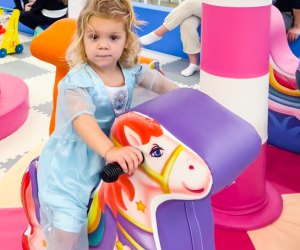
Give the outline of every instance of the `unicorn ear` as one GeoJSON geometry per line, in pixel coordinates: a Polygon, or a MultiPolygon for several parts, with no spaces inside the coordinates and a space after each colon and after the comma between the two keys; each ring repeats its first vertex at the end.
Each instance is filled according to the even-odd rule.
{"type": "Polygon", "coordinates": [[[124,126],[124,132],[127,139],[127,140],[131,146],[138,147],[136,146],[142,145],[142,142],[140,137],[135,131],[130,128],[126,126],[124,126]]]}

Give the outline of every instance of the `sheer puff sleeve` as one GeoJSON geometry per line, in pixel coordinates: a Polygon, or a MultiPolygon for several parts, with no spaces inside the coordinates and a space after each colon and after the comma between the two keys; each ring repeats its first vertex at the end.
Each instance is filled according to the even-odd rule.
{"type": "Polygon", "coordinates": [[[56,119],[55,135],[59,137],[74,137],[76,134],[74,130],[72,125],[72,121],[82,114],[88,114],[94,117],[95,110],[95,106],[89,93],[89,89],[93,87],[92,81],[89,77],[84,74],[74,74],[71,71],[62,81],[59,85],[56,119]]]}
{"type": "Polygon", "coordinates": [[[136,69],[136,76],[137,84],[140,86],[150,90],[158,94],[162,94],[170,91],[176,88],[178,88],[178,85],[174,82],[167,78],[158,71],[150,68],[149,65],[142,64],[137,66],[136,65],[135,71],[136,69]]]}

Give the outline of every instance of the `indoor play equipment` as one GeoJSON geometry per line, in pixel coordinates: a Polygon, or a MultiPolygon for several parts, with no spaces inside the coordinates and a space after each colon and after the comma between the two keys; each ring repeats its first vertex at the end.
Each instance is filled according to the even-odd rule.
{"type": "Polygon", "coordinates": [[[300,154],[300,92],[297,88],[295,77],[295,72],[298,66],[299,60],[292,52],[289,48],[285,34],[285,28],[282,16],[279,10],[274,7],[273,6],[271,14],[271,57],[270,76],[269,80],[270,84],[269,91],[269,105],[268,142],[273,145],[300,154]]]}
{"type": "Polygon", "coordinates": [[[28,88],[26,84],[20,79],[14,76],[4,73],[0,73],[0,132],[0,140],[6,137],[16,131],[26,120],[28,116],[29,110],[29,97],[28,88]]]}
{"type": "MultiPolygon", "coordinates": [[[[300,223],[299,214],[300,199],[299,172],[299,154],[277,148],[267,145],[266,154],[262,151],[260,161],[255,163],[253,168],[252,164],[249,169],[252,179],[246,175],[248,170],[222,193],[225,198],[233,195],[235,199],[224,200],[226,207],[221,209],[226,212],[228,222],[215,226],[216,250],[241,250],[263,250],[267,249],[278,250],[298,250],[300,245],[299,236],[299,227],[300,223]],[[276,195],[280,192],[282,199],[282,210],[274,207],[279,212],[272,215],[273,224],[266,221],[262,212],[260,217],[259,212],[264,209],[263,204],[267,205],[270,210],[271,195],[268,186],[278,189],[276,195]],[[254,209],[253,217],[248,216],[250,224],[255,225],[254,230],[249,230],[245,227],[238,227],[236,218],[245,217],[244,212],[249,216],[251,205],[254,209]],[[232,212],[232,207],[237,209],[233,211],[232,216],[228,216],[228,212],[232,212]],[[231,186],[235,186],[235,193],[231,190],[231,186]],[[259,228],[258,224],[262,224],[261,220],[265,223],[259,228]],[[244,179],[246,185],[241,185],[244,179]],[[242,210],[244,205],[247,210],[242,210]],[[231,206],[234,201],[235,207],[231,206]],[[250,197],[251,194],[258,194],[250,197]],[[263,165],[267,163],[267,168],[263,165]],[[289,228],[288,234],[285,232],[289,228]]],[[[253,27],[249,25],[257,14],[252,15],[247,21],[243,18],[244,12],[239,15],[238,10],[257,9],[259,13],[271,6],[271,1],[260,0],[242,1],[229,1],[213,0],[206,1],[206,5],[220,11],[224,10],[224,14],[233,9],[237,10],[231,17],[235,17],[246,25],[238,30],[236,22],[223,24],[218,18],[215,23],[216,15],[207,15],[206,10],[203,14],[207,21],[205,25],[213,30],[214,27],[218,27],[219,34],[217,38],[209,35],[212,40],[207,40],[206,44],[215,41],[220,41],[220,37],[226,41],[216,44],[206,53],[207,58],[215,56],[213,52],[216,48],[221,55],[214,59],[215,66],[206,67],[206,71],[211,75],[211,83],[208,78],[201,78],[201,85],[207,85],[212,84],[215,89],[215,94],[212,90],[212,96],[227,104],[226,108],[230,109],[234,106],[239,114],[250,120],[252,125],[257,129],[266,143],[267,137],[266,133],[267,107],[269,105],[267,88],[264,81],[259,82],[264,75],[268,83],[266,60],[269,55],[255,52],[255,45],[265,39],[269,41],[267,34],[261,31],[260,23],[253,27]],[[265,69],[259,74],[250,74],[250,66],[253,67],[253,60],[248,66],[245,57],[240,69],[238,64],[229,65],[240,60],[249,48],[254,54],[255,60],[265,69]],[[242,44],[231,43],[231,52],[223,54],[227,48],[222,46],[230,43],[233,38],[242,44]],[[231,69],[231,74],[220,74],[223,64],[217,65],[217,60],[225,64],[226,73],[231,69]],[[251,33],[249,37],[241,37],[241,32],[246,30],[251,33]],[[233,28],[233,37],[227,29],[227,25],[233,28]],[[249,75],[244,76],[240,72],[249,70],[249,75]],[[259,37],[253,36],[252,31],[258,31],[259,37]],[[234,75],[234,67],[239,71],[234,75]],[[229,103],[231,98],[237,103],[229,103]],[[249,41],[254,42],[253,46],[249,45],[249,41]],[[262,58],[263,62],[258,62],[262,58]],[[227,6],[223,7],[225,2],[227,6]],[[224,56],[223,60],[219,59],[224,56]],[[247,114],[249,110],[249,118],[247,114]]],[[[270,13],[260,16],[264,29],[270,13]]],[[[292,113],[297,109],[292,109],[284,112],[292,113]]],[[[39,154],[35,152],[34,158],[30,155],[32,160],[39,154]]],[[[274,70],[274,77],[279,71],[274,70]]],[[[208,28],[202,34],[209,32],[208,28]]],[[[261,45],[269,50],[267,45],[261,45]]],[[[206,73],[200,72],[204,77],[206,73]]]]}
{"type": "Polygon", "coordinates": [[[285,76],[289,78],[295,78],[294,74],[299,62],[295,55],[292,52],[289,47],[285,33],[285,29],[284,22],[282,16],[280,12],[276,7],[272,6],[271,11],[270,41],[271,64],[275,69],[277,71],[285,76]]]}
{"type": "MultiPolygon", "coordinates": [[[[132,176],[123,175],[118,181],[113,184],[102,183],[94,194],[89,211],[89,220],[88,225],[90,249],[113,249],[116,243],[116,235],[118,235],[118,245],[126,245],[133,249],[168,249],[177,250],[188,249],[192,250],[207,249],[214,249],[214,231],[210,196],[232,183],[240,174],[257,156],[260,150],[261,140],[254,128],[249,124],[217,103],[210,97],[194,89],[181,88],[137,106],[127,113],[118,117],[113,126],[111,134],[112,141],[118,146],[130,145],[141,150],[144,155],[144,162],[132,176]],[[174,116],[174,110],[181,116],[174,116]],[[219,127],[220,119],[223,125],[219,127]]],[[[22,190],[22,201],[30,226],[23,238],[23,249],[43,249],[44,243],[39,225],[39,205],[37,196],[36,167],[38,170],[38,160],[34,160],[31,164],[23,179],[22,190]]]]}
{"type": "MultiPolygon", "coordinates": [[[[299,176],[299,155],[290,154],[273,148],[267,143],[269,79],[269,58],[270,44],[275,41],[269,39],[270,29],[274,24],[270,24],[271,16],[271,1],[266,0],[246,1],[232,1],[208,0],[203,2],[202,39],[202,51],[200,75],[200,90],[204,92],[235,113],[246,120],[255,127],[262,139],[262,143],[260,155],[232,185],[212,197],[212,201],[217,234],[220,241],[216,241],[218,249],[239,249],[239,245],[246,249],[298,249],[300,244],[293,232],[299,228],[299,216],[294,211],[300,203],[298,192],[300,188],[290,184],[286,181],[287,176],[292,184],[293,175],[299,176]],[[223,37],[227,41],[220,44],[219,37],[223,37]],[[286,164],[281,160],[290,156],[292,160],[286,158],[286,164]],[[286,168],[283,172],[280,164],[284,164],[286,168]],[[241,37],[241,30],[245,30],[247,26],[247,30],[241,37]],[[239,244],[233,244],[234,240],[239,240],[239,244]],[[285,173],[285,181],[280,181],[285,173]],[[279,185],[283,185],[289,188],[283,188],[279,185]],[[291,213],[287,215],[286,209],[291,213]],[[270,245],[268,239],[273,241],[270,245]],[[226,241],[221,237],[227,237],[226,241]],[[218,32],[214,32],[217,28],[218,32]]],[[[286,39],[283,32],[282,36],[286,39]]]]}
{"type": "Polygon", "coordinates": [[[260,154],[256,160],[230,187],[216,195],[212,199],[216,225],[226,228],[245,230],[260,228],[273,222],[280,216],[282,209],[282,200],[277,190],[266,181],[266,164],[267,130],[268,108],[269,62],[270,40],[266,38],[270,31],[271,1],[266,0],[256,1],[225,1],[211,0],[203,2],[203,16],[206,12],[206,16],[202,23],[202,51],[200,81],[200,90],[212,97],[224,106],[244,119],[254,126],[262,138],[262,145],[260,154]],[[219,28],[217,33],[213,31],[216,24],[222,24],[223,28],[219,28]],[[226,37],[226,43],[219,44],[219,37],[226,37]],[[240,36],[241,29],[246,26],[248,32],[240,36]],[[243,53],[235,53],[240,50],[243,53]],[[230,30],[224,27],[231,27],[230,30]]]}
{"type": "Polygon", "coordinates": [[[20,54],[23,50],[23,46],[20,42],[18,34],[18,22],[20,14],[20,10],[14,9],[14,10],[2,7],[0,7],[0,58],[4,57],[8,54],[15,53],[20,54]]]}
{"type": "MultiPolygon", "coordinates": [[[[269,118],[268,127],[268,136],[269,134],[268,142],[271,144],[284,149],[300,154],[300,91],[295,89],[291,89],[283,86],[288,84],[288,78],[284,78],[277,72],[271,66],[270,73],[270,82],[269,105],[269,110],[268,114],[269,118]]],[[[294,80],[293,83],[296,81],[292,78],[294,80]]]]}

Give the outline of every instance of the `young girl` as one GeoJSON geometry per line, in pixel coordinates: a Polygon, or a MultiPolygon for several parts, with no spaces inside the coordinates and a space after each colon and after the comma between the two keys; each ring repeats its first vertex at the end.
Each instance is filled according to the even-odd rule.
{"type": "Polygon", "coordinates": [[[140,46],[138,39],[134,33],[134,29],[139,23],[135,18],[130,0],[88,0],[85,5],[78,19],[76,36],[67,53],[67,59],[71,69],[67,75],[59,84],[56,127],[40,156],[38,172],[39,198],[41,206],[41,221],[47,244],[47,249],[56,250],[66,250],[73,249],[84,250],[88,249],[87,228],[87,209],[91,193],[100,181],[99,173],[105,162],[118,162],[126,173],[132,174],[142,161],[142,154],[133,147],[126,147],[116,148],[109,138],[110,129],[116,116],[129,109],[131,104],[134,86],[137,84],[161,94],[170,91],[176,86],[155,70],[150,69],[137,63],[140,46]]]}

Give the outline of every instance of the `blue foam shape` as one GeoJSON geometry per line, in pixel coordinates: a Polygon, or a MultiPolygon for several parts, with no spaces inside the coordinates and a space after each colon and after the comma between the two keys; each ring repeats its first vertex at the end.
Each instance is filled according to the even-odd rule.
{"type": "Polygon", "coordinates": [[[299,154],[300,154],[300,124],[299,120],[295,117],[288,115],[269,110],[268,115],[268,144],[299,154]]]}
{"type": "Polygon", "coordinates": [[[294,42],[290,42],[289,44],[290,48],[296,57],[300,57],[300,38],[299,38],[294,42]]]}
{"type": "Polygon", "coordinates": [[[34,30],[33,30],[30,28],[26,26],[19,22],[18,27],[18,31],[24,33],[31,35],[35,34],[34,33],[34,30]]]}
{"type": "Polygon", "coordinates": [[[1,0],[0,6],[8,8],[14,8],[15,5],[13,0],[1,0]]]}

